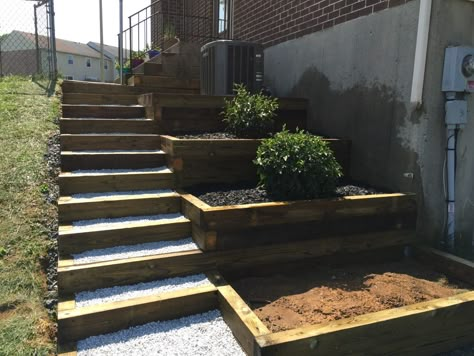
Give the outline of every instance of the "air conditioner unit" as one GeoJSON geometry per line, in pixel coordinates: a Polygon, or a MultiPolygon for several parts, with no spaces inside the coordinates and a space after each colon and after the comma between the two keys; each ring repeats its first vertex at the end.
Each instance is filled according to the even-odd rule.
{"type": "Polygon", "coordinates": [[[259,92],[262,88],[263,84],[264,66],[264,59],[263,46],[258,44],[240,41],[228,40],[219,40],[204,45],[201,49],[201,94],[206,95],[233,95],[233,83],[243,84],[252,92],[259,92]]]}

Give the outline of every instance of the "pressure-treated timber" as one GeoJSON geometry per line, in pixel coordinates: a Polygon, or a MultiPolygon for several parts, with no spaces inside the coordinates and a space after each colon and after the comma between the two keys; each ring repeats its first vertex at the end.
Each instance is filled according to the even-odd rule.
{"type": "MultiPolygon", "coordinates": [[[[166,152],[168,159],[168,166],[173,168],[175,172],[176,184],[181,187],[186,187],[208,183],[232,183],[246,181],[257,181],[257,170],[254,162],[258,146],[261,144],[262,140],[250,139],[181,139],[163,134],[161,138],[161,148],[166,152]]],[[[325,139],[334,153],[336,158],[341,165],[346,176],[350,175],[350,152],[351,142],[347,140],[325,139]]]]}
{"type": "Polygon", "coordinates": [[[172,171],[165,170],[163,171],[152,171],[148,172],[138,171],[137,172],[131,171],[127,173],[111,173],[105,174],[83,173],[61,173],[59,176],[59,185],[61,195],[66,195],[80,193],[141,190],[165,189],[174,187],[174,180],[172,171]]]}
{"type": "Polygon", "coordinates": [[[63,93],[62,98],[62,104],[74,104],[103,105],[137,105],[138,101],[137,94],[111,94],[69,93],[63,93]]]}
{"type": "Polygon", "coordinates": [[[414,250],[416,258],[424,262],[433,266],[437,270],[455,278],[470,284],[474,286],[474,262],[467,260],[445,252],[432,248],[420,246],[416,246],[414,250]]]}
{"type": "Polygon", "coordinates": [[[352,253],[369,250],[412,243],[415,235],[413,230],[397,230],[322,239],[256,247],[251,249],[239,249],[204,253],[200,250],[104,262],[81,265],[71,265],[58,268],[58,282],[61,293],[72,293],[79,290],[101,288],[117,285],[125,285],[193,273],[199,273],[217,269],[224,271],[229,271],[273,263],[281,263],[312,258],[338,253],[352,253]]]}
{"type": "Polygon", "coordinates": [[[159,150],[126,150],[118,151],[114,150],[110,151],[96,150],[98,151],[61,151],[61,171],[105,169],[136,169],[158,167],[166,165],[166,156],[164,152],[159,150]]]}
{"type": "Polygon", "coordinates": [[[122,133],[145,134],[156,134],[158,129],[153,119],[101,119],[95,118],[85,119],[77,118],[73,119],[69,118],[61,118],[59,121],[61,134],[76,134],[99,133],[122,133]]]}
{"type": "Polygon", "coordinates": [[[159,295],[149,296],[122,301],[108,303],[62,311],[58,313],[59,342],[64,343],[80,340],[90,336],[104,334],[155,321],[169,320],[193,314],[201,313],[217,308],[217,291],[213,285],[205,286],[165,293],[159,295]]]}
{"type": "Polygon", "coordinates": [[[163,75],[163,64],[161,63],[145,62],[134,68],[133,69],[134,74],[141,74],[147,76],[156,76],[163,75]]]}
{"type": "Polygon", "coordinates": [[[128,86],[144,86],[150,88],[175,88],[189,90],[200,90],[200,80],[194,79],[179,79],[175,77],[163,76],[153,76],[138,74],[134,74],[128,81],[128,86]]]}
{"type": "Polygon", "coordinates": [[[269,334],[270,332],[266,326],[262,323],[250,308],[235,291],[230,285],[218,286],[218,297],[220,310],[225,321],[232,331],[235,337],[245,352],[249,355],[257,355],[259,347],[256,341],[256,337],[269,334]]]}
{"type": "Polygon", "coordinates": [[[400,355],[431,355],[474,342],[474,330],[471,325],[474,317],[474,291],[455,296],[388,310],[303,328],[260,336],[256,338],[260,348],[261,355],[363,355],[370,354],[379,355],[383,354],[400,355]]]}
{"type": "MultiPolygon", "coordinates": [[[[222,119],[221,113],[224,107],[225,99],[229,99],[232,97],[220,96],[209,96],[184,94],[180,95],[174,94],[144,94],[139,97],[139,104],[146,108],[146,117],[155,119],[163,134],[187,134],[197,132],[213,132],[225,129],[222,119]]],[[[293,130],[297,128],[306,128],[307,114],[307,100],[295,98],[280,98],[279,101],[280,106],[276,113],[275,124],[275,130],[280,130],[284,124],[289,130],[293,130]]]]}
{"type": "Polygon", "coordinates": [[[84,220],[104,218],[114,218],[126,216],[151,215],[175,213],[180,211],[181,201],[179,194],[173,193],[165,194],[141,194],[140,196],[132,195],[123,195],[86,199],[75,199],[71,197],[64,196],[59,199],[58,204],[58,210],[59,222],[64,223],[79,220],[84,220]]]}
{"type": "Polygon", "coordinates": [[[402,229],[415,229],[416,221],[416,196],[412,194],[395,194],[360,196],[356,196],[333,199],[326,199],[286,202],[276,202],[218,207],[210,207],[192,195],[182,194],[182,213],[193,222],[193,238],[200,248],[207,251],[251,247],[262,245],[336,236],[387,231],[402,229]]]}
{"type": "Polygon", "coordinates": [[[77,343],[75,342],[69,342],[71,343],[59,344],[58,343],[58,347],[57,354],[59,356],[77,356],[77,343]]]}
{"type": "Polygon", "coordinates": [[[60,134],[61,150],[66,151],[91,150],[158,150],[160,147],[160,136],[153,134],[133,134],[119,133],[115,134],[60,134]]]}
{"type": "Polygon", "coordinates": [[[88,105],[82,104],[80,105],[76,104],[62,104],[62,116],[65,118],[143,118],[145,114],[145,108],[139,105],[88,105]]]}
{"type": "Polygon", "coordinates": [[[129,223],[119,227],[109,228],[85,228],[78,230],[66,225],[59,226],[58,245],[60,256],[84,252],[89,250],[107,248],[116,246],[133,245],[161,241],[182,239],[191,236],[191,223],[185,219],[177,221],[157,221],[137,223],[129,223]]]}

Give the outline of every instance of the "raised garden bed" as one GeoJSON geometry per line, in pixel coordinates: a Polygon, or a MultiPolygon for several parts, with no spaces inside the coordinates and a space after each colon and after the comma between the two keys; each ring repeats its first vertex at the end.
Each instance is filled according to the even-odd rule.
{"type": "MultiPolygon", "coordinates": [[[[182,188],[205,183],[234,183],[244,181],[257,181],[256,166],[252,163],[256,156],[256,151],[262,140],[254,139],[182,139],[171,136],[161,136],[162,149],[167,153],[168,166],[173,169],[177,186],[182,188]]],[[[336,158],[343,168],[344,176],[350,176],[350,153],[351,141],[342,139],[326,139],[334,153],[336,158]]]]}
{"type": "MultiPolygon", "coordinates": [[[[301,240],[311,240],[332,237],[339,237],[350,240],[355,235],[375,233],[389,234],[403,238],[414,236],[416,223],[416,196],[412,194],[380,194],[285,202],[273,202],[212,207],[190,194],[182,194],[182,213],[192,221],[192,236],[202,250],[222,250],[291,242],[301,240]]],[[[370,239],[365,243],[371,244],[370,239]]]]}
{"type": "Polygon", "coordinates": [[[339,267],[325,267],[308,264],[296,271],[291,265],[279,267],[293,269],[289,272],[241,279],[230,283],[241,297],[251,304],[240,307],[245,317],[232,324],[234,333],[249,346],[245,348],[249,355],[339,355],[396,354],[431,355],[472,343],[474,339],[471,320],[474,316],[474,265],[470,262],[436,250],[424,248],[414,248],[416,261],[406,260],[385,265],[373,265],[365,263],[356,267],[345,265],[338,255],[334,256],[331,261],[339,263],[339,267]]]}
{"type": "MultiPolygon", "coordinates": [[[[225,128],[223,123],[221,114],[224,106],[224,100],[232,96],[213,96],[181,94],[145,94],[138,97],[139,104],[145,106],[146,113],[146,117],[150,119],[155,119],[159,132],[171,135],[221,131],[225,128]]],[[[276,113],[277,114],[275,126],[275,131],[280,131],[284,124],[289,130],[293,130],[297,128],[306,129],[307,113],[307,100],[298,98],[279,98],[279,108],[276,113]]]]}

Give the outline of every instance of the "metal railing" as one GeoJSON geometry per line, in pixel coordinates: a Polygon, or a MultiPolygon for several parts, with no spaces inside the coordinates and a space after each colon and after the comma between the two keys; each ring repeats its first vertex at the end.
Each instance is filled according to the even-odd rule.
{"type": "Polygon", "coordinates": [[[124,48],[124,62],[121,67],[121,72],[133,74],[133,67],[143,60],[147,53],[151,53],[150,57],[159,52],[165,51],[180,41],[198,43],[202,45],[211,41],[219,39],[231,39],[230,31],[220,31],[229,27],[229,18],[214,20],[215,10],[211,1],[201,1],[199,6],[195,6],[200,1],[192,0],[172,0],[157,0],[152,4],[128,17],[128,27],[122,32],[124,48]]]}

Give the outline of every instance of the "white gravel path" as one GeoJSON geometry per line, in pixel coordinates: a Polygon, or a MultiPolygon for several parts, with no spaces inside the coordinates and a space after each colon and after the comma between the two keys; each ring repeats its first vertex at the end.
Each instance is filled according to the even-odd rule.
{"type": "Polygon", "coordinates": [[[132,191],[127,191],[94,193],[88,193],[74,194],[70,196],[76,200],[84,200],[96,198],[118,197],[121,196],[129,196],[152,195],[158,195],[171,194],[176,192],[170,189],[163,189],[161,190],[154,190],[132,191]]]}
{"type": "Polygon", "coordinates": [[[184,239],[175,241],[164,241],[142,244],[126,246],[120,246],[109,248],[92,250],[77,254],[72,255],[75,264],[83,264],[108,261],[122,259],[170,253],[176,252],[180,252],[198,249],[198,247],[191,238],[184,239]]]}
{"type": "Polygon", "coordinates": [[[188,276],[171,278],[139,284],[99,289],[94,291],[87,291],[78,293],[75,295],[76,307],[83,307],[100,304],[125,300],[147,296],[160,294],[173,291],[210,285],[211,283],[204,274],[197,274],[188,276]]]}
{"type": "Polygon", "coordinates": [[[168,167],[164,166],[156,168],[134,169],[112,169],[90,170],[76,170],[69,173],[73,175],[76,174],[89,174],[93,175],[110,174],[123,174],[144,173],[148,173],[167,172],[171,172],[171,171],[168,167]]]}
{"type": "Polygon", "coordinates": [[[80,220],[72,222],[72,230],[93,229],[110,229],[123,227],[130,224],[143,224],[160,222],[167,223],[183,221],[188,221],[182,214],[178,213],[172,214],[163,214],[143,216],[132,216],[120,218],[100,219],[84,220],[80,220]]]}
{"type": "Polygon", "coordinates": [[[215,310],[205,313],[168,321],[151,323],[109,334],[87,338],[78,342],[77,347],[79,356],[125,355],[142,356],[152,356],[156,355],[171,356],[245,356],[245,354],[235,339],[230,329],[224,321],[219,311],[215,310]]]}
{"type": "Polygon", "coordinates": [[[164,151],[162,150],[81,150],[79,151],[64,151],[67,153],[71,155],[75,155],[94,154],[115,154],[119,153],[124,154],[147,153],[164,153],[164,151]]]}

